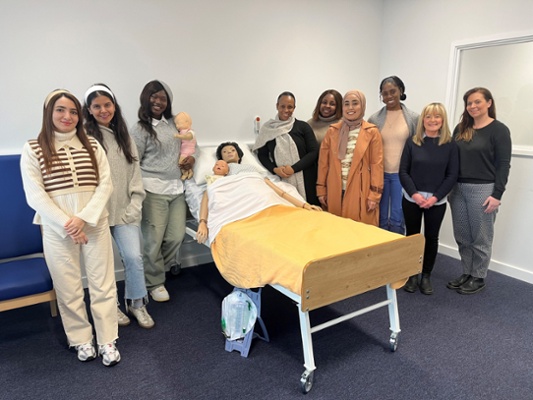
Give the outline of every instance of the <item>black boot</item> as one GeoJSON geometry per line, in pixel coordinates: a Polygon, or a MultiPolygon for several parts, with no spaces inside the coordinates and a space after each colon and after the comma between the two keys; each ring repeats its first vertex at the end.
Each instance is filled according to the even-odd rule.
{"type": "Polygon", "coordinates": [[[404,289],[406,292],[413,293],[417,290],[418,286],[418,275],[414,275],[410,277],[404,287],[404,289]]]}
{"type": "Polygon", "coordinates": [[[484,278],[476,278],[472,276],[456,290],[458,291],[457,292],[461,294],[474,294],[479,292],[485,288],[484,278]]]}
{"type": "Polygon", "coordinates": [[[447,288],[454,290],[457,290],[460,286],[466,282],[471,276],[467,274],[462,274],[461,276],[449,282],[448,281],[447,288]]]}
{"type": "Polygon", "coordinates": [[[431,295],[433,294],[433,290],[430,279],[430,274],[428,273],[423,273],[422,276],[419,287],[420,287],[421,294],[422,293],[426,295],[431,295]]]}

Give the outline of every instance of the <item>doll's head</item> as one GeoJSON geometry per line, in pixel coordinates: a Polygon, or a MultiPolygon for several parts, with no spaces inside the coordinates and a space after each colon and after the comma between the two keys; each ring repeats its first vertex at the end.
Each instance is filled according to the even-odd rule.
{"type": "Polygon", "coordinates": [[[224,142],[219,145],[216,151],[216,155],[217,159],[225,161],[229,163],[241,163],[244,154],[242,150],[236,142],[224,142]]]}
{"type": "Polygon", "coordinates": [[[192,124],[192,120],[190,116],[185,112],[180,112],[174,117],[174,122],[178,131],[187,130],[191,129],[192,124]]]}
{"type": "Polygon", "coordinates": [[[213,168],[213,172],[214,174],[219,176],[223,176],[227,175],[229,171],[229,167],[227,162],[223,160],[218,160],[215,164],[213,168]]]}

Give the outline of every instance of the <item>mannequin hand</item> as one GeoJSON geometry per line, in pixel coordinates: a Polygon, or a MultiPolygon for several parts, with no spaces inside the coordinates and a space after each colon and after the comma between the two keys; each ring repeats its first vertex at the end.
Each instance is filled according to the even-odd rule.
{"type": "Polygon", "coordinates": [[[200,223],[200,224],[198,227],[196,236],[197,242],[201,244],[205,243],[208,237],[208,229],[205,223],[200,223]]]}

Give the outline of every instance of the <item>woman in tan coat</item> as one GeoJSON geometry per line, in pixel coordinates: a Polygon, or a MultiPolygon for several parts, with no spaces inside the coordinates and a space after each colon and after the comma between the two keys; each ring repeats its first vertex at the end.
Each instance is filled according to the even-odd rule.
{"type": "Polygon", "coordinates": [[[320,202],[325,209],[333,214],[376,226],[379,226],[379,204],[383,188],[383,153],[381,136],[377,127],[363,120],[366,104],[366,100],[363,93],[355,89],[346,93],[343,100],[343,117],[341,121],[331,126],[328,130],[320,148],[317,185],[317,194],[320,202]]]}

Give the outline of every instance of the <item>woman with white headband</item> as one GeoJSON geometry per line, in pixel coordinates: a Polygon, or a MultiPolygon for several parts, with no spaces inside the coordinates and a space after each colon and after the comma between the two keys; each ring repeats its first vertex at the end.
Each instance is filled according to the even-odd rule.
{"type": "MultiPolygon", "coordinates": [[[[95,84],[86,91],[83,109],[86,132],[97,140],[105,150],[110,167],[114,190],[108,203],[109,223],[112,235],[119,250],[124,267],[125,277],[125,294],[126,312],[135,318],[141,327],[147,329],[154,327],[153,318],[148,314],[146,306],[148,299],[144,276],[142,249],[142,239],[140,227],[142,203],[145,197],[136,146],[129,134],[119,105],[112,91],[105,84],[95,84]]],[[[117,307],[118,320],[119,326],[127,326],[131,320],[117,307]]]]}
{"type": "Polygon", "coordinates": [[[42,128],[36,140],[30,140],[24,146],[21,157],[21,171],[27,203],[37,212],[33,222],[42,226],[44,254],[53,280],[62,321],[69,345],[76,348],[78,359],[83,362],[96,359],[96,352],[93,341],[93,328],[88,318],[84,297],[81,266],[82,261],[85,267],[90,300],[90,306],[99,352],[106,367],[117,364],[121,358],[115,344],[118,334],[116,307],[116,288],[113,263],[113,253],[106,206],[113,190],[109,166],[103,149],[95,139],[87,137],[84,131],[80,102],[67,90],[56,90],[49,94],[44,103],[42,128]]]}

